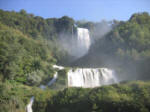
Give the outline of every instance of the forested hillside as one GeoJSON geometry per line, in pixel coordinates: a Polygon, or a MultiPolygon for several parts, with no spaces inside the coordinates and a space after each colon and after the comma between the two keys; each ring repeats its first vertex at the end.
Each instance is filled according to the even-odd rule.
{"type": "Polygon", "coordinates": [[[24,83],[28,82],[26,77],[33,78],[30,80],[34,80],[35,77],[38,83],[43,80],[42,79],[40,79],[48,76],[52,76],[53,73],[51,69],[51,65],[55,63],[63,63],[70,57],[67,53],[57,41],[59,38],[59,33],[70,33],[72,29],[71,29],[74,22],[74,20],[70,18],[65,16],[59,19],[44,19],[41,17],[34,16],[33,14],[28,14],[23,10],[22,9],[19,13],[13,12],[9,12],[0,10],[0,46],[1,44],[0,53],[0,72],[1,80],[10,79],[11,79],[24,83]],[[31,75],[35,76],[34,78],[29,76],[31,75]],[[35,74],[39,74],[39,76],[37,75],[35,74]],[[47,76],[44,75],[47,74],[47,76]]]}
{"type": "Polygon", "coordinates": [[[14,29],[16,29],[23,33],[25,35],[35,40],[39,40],[41,42],[43,41],[46,46],[47,44],[51,47],[49,47],[52,52],[53,57],[56,58],[57,62],[60,63],[61,63],[62,60],[67,57],[67,53],[57,41],[59,38],[59,34],[65,33],[66,34],[70,34],[72,30],[72,27],[74,23],[74,21],[73,19],[66,16],[63,17],[58,19],[56,18],[51,18],[45,19],[41,17],[37,16],[32,15],[34,14],[29,14],[24,10],[19,11],[21,12],[15,12],[13,11],[11,12],[0,10],[0,22],[5,25],[14,29]]]}
{"type": "Polygon", "coordinates": [[[32,14],[28,14],[24,9],[19,12],[11,12],[0,10],[0,111],[7,112],[12,111],[25,112],[25,107],[29,101],[32,95],[38,94],[42,90],[37,88],[35,89],[31,88],[34,86],[39,86],[40,84],[44,84],[48,82],[52,78],[55,71],[52,67],[52,65],[57,63],[62,64],[68,60],[69,56],[67,52],[63,48],[57,41],[59,38],[59,34],[63,33],[70,34],[72,26],[74,20],[66,16],[59,19],[45,19],[41,17],[35,16],[32,14]]]}
{"type": "Polygon", "coordinates": [[[23,10],[19,12],[0,10],[0,112],[25,112],[25,106],[29,103],[29,99],[33,96],[35,96],[35,101],[33,105],[33,112],[47,112],[51,111],[56,112],[98,112],[150,112],[150,82],[136,81],[117,84],[90,89],[76,88],[67,88],[67,81],[66,74],[68,67],[57,72],[61,74],[57,79],[55,84],[48,88],[46,87],[45,91],[37,87],[41,84],[46,84],[53,76],[57,70],[51,66],[55,64],[62,65],[69,65],[74,58],[66,51],[60,42],[60,38],[65,37],[69,38],[76,33],[76,28],[77,26],[89,29],[92,42],[90,49],[87,55],[72,63],[72,66],[93,67],[107,67],[115,70],[126,80],[139,79],[150,80],[150,68],[149,70],[150,62],[150,16],[147,12],[133,14],[128,21],[112,21],[115,23],[110,23],[105,21],[99,22],[101,23],[75,21],[71,18],[64,16],[61,18],[49,18],[45,19],[41,17],[30,14],[23,10]],[[51,89],[59,89],[59,91],[53,90],[51,89]]]}

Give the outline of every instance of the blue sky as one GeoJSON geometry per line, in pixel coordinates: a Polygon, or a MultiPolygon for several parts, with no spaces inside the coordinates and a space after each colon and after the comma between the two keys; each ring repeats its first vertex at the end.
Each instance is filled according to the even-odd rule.
{"type": "Polygon", "coordinates": [[[83,19],[91,21],[99,21],[103,19],[108,20],[116,19],[119,20],[127,20],[133,13],[137,12],[141,12],[145,11],[150,13],[150,0],[0,0],[0,9],[7,10],[12,10],[19,11],[20,9],[24,9],[29,13],[33,13],[34,15],[41,16],[45,18],[57,17],[61,17],[65,15],[72,17],[76,20],[83,20],[83,19]]]}

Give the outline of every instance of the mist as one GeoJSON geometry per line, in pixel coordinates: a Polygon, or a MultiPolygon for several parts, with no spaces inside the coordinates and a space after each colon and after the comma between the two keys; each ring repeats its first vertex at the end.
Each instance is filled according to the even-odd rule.
{"type": "MultiPolygon", "coordinates": [[[[138,73],[138,69],[135,62],[130,61],[127,63],[128,62],[119,59],[113,55],[109,53],[109,50],[107,50],[104,46],[103,49],[99,49],[94,45],[98,42],[100,42],[100,40],[106,38],[107,34],[111,32],[118,24],[120,22],[113,21],[109,22],[102,20],[104,21],[98,22],[100,23],[95,23],[91,24],[86,26],[87,23],[86,22],[81,22],[79,26],[82,27],[89,29],[90,38],[91,40],[91,44],[90,48],[86,54],[80,57],[76,58],[72,64],[71,65],[76,67],[87,68],[85,67],[92,68],[103,68],[103,67],[112,69],[113,70],[114,70],[117,76],[119,81],[130,80],[136,80],[140,79],[140,77],[138,73]],[[106,51],[108,52],[105,52],[106,51]]],[[[108,43],[108,40],[106,43],[102,43],[109,46],[108,49],[113,49],[111,47],[112,45],[108,43]]],[[[72,49],[70,53],[74,53],[75,56],[76,54],[77,53],[83,52],[80,50],[78,50],[78,52],[73,52],[73,50],[72,49]]],[[[72,45],[74,45],[74,41],[72,41],[72,45]]],[[[73,48],[75,47],[76,49],[76,44],[73,48]]],[[[96,44],[99,45],[100,43],[96,44]]],[[[65,47],[68,48],[70,47],[65,47]]],[[[88,23],[89,24],[89,21],[88,23]]]]}
{"type": "Polygon", "coordinates": [[[60,33],[59,36],[59,40],[58,40],[60,45],[68,52],[68,54],[74,57],[73,61],[77,60],[77,59],[81,58],[88,53],[92,43],[93,44],[96,43],[94,42],[101,38],[106,34],[112,30],[112,26],[111,22],[108,22],[104,20],[101,20],[103,21],[97,23],[85,21],[77,21],[75,26],[73,30],[72,29],[72,34],[64,33],[60,33]],[[80,32],[79,30],[80,28],[80,32]]]}
{"type": "MultiPolygon", "coordinates": [[[[59,42],[62,46],[68,53],[70,55],[74,58],[71,59],[71,66],[74,67],[78,67],[87,68],[85,67],[92,68],[103,68],[103,67],[112,69],[113,70],[114,70],[117,76],[119,81],[130,80],[135,80],[139,79],[139,76],[137,72],[137,67],[136,67],[134,62],[127,63],[123,61],[120,60],[114,56],[110,54],[105,52],[105,53],[102,51],[107,51],[105,47],[102,49],[95,48],[95,46],[94,45],[102,39],[106,38],[106,36],[117,24],[112,22],[108,22],[104,20],[98,23],[81,22],[77,24],[78,26],[77,28],[74,33],[70,34],[62,33],[60,35],[59,42]],[[80,41],[78,39],[79,35],[79,31],[77,30],[78,28],[82,28],[88,30],[90,41],[89,47],[86,49],[82,48],[82,42],[78,42],[80,41]],[[127,65],[129,66],[124,66],[127,65]]],[[[110,49],[112,45],[107,43],[110,49]]],[[[87,37],[84,34],[82,38],[86,38],[87,37]]],[[[87,40],[82,41],[85,43],[86,43],[87,40]]],[[[100,44],[99,42],[98,46],[100,44]]]]}
{"type": "Polygon", "coordinates": [[[63,33],[60,34],[59,42],[62,46],[68,53],[70,55],[74,57],[74,60],[79,58],[85,55],[86,54],[87,54],[91,44],[91,40],[88,29],[84,28],[77,28],[75,33],[71,34],[67,34],[63,33]]]}
{"type": "Polygon", "coordinates": [[[92,38],[93,38],[95,42],[96,40],[101,38],[105,36],[103,35],[105,35],[109,32],[111,31],[113,26],[112,26],[111,22],[108,22],[104,20],[100,21],[102,22],[96,23],[95,23],[94,27],[91,31],[92,38]]]}

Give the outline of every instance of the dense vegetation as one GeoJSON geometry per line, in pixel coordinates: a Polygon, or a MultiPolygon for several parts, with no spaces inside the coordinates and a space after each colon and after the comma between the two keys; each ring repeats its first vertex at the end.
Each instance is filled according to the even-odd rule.
{"type": "Polygon", "coordinates": [[[44,19],[44,18],[37,16],[32,15],[34,14],[29,14],[24,10],[22,10],[18,13],[13,11],[11,12],[0,10],[0,22],[5,25],[12,28],[20,31],[21,32],[25,35],[32,38],[32,39],[37,40],[40,42],[43,41],[44,44],[49,46],[49,50],[51,51],[54,58],[56,58],[57,62],[57,63],[61,63],[61,61],[67,59],[66,57],[68,56],[67,53],[57,41],[59,40],[60,34],[64,33],[69,34],[71,33],[73,24],[74,24],[74,20],[73,19],[66,16],[63,17],[59,19],[53,18],[44,19]]]}
{"type": "Polygon", "coordinates": [[[126,82],[119,84],[115,84],[111,86],[105,86],[97,88],[92,89],[74,88],[68,88],[56,93],[50,97],[46,101],[41,103],[37,100],[34,105],[35,111],[38,112],[47,112],[51,111],[56,112],[149,112],[150,110],[150,82],[134,81],[132,82],[126,82]],[[39,105],[44,105],[43,104],[47,106],[41,106],[39,105]]]}
{"type": "Polygon", "coordinates": [[[9,79],[18,81],[24,83],[31,82],[32,84],[36,83],[37,84],[39,83],[48,76],[52,76],[54,72],[53,71],[51,65],[57,62],[58,63],[62,63],[66,61],[69,57],[67,53],[56,40],[59,38],[59,33],[68,33],[69,35],[71,29],[74,22],[71,18],[65,16],[59,19],[44,19],[41,17],[34,16],[33,14],[28,14],[23,10],[22,9],[19,13],[13,12],[9,12],[0,10],[0,47],[1,45],[0,52],[0,80],[2,80],[9,79]]]}
{"type": "Polygon", "coordinates": [[[89,53],[78,61],[80,65],[97,66],[108,66],[121,72],[126,73],[134,78],[138,71],[139,78],[148,79],[150,78],[150,68],[149,70],[150,62],[150,17],[148,13],[142,13],[134,14],[128,21],[124,22],[113,21],[114,23],[103,21],[99,23],[87,22],[84,23],[80,21],[76,22],[71,18],[65,16],[61,18],[51,18],[45,19],[41,17],[26,13],[25,9],[18,12],[11,11],[11,12],[0,10],[0,111],[5,112],[25,112],[25,108],[31,96],[35,96],[35,102],[33,108],[35,112],[47,112],[51,111],[56,112],[103,112],[150,112],[150,82],[146,82],[138,81],[119,84],[115,84],[111,86],[105,86],[93,89],[73,88],[66,88],[65,90],[67,80],[66,75],[67,69],[58,71],[59,77],[55,84],[48,88],[44,91],[38,88],[37,88],[41,83],[44,84],[51,79],[57,70],[52,68],[52,64],[60,64],[64,65],[69,63],[73,59],[63,47],[59,41],[62,37],[70,38],[71,33],[76,31],[74,24],[78,25],[78,26],[87,28],[90,30],[92,38],[95,42],[91,47],[89,53]],[[57,89],[52,91],[51,89],[57,89]]]}
{"type": "Polygon", "coordinates": [[[36,87],[32,87],[23,85],[24,84],[16,83],[17,82],[10,80],[12,81],[8,80],[10,81],[5,81],[4,83],[0,82],[0,112],[25,112],[25,108],[27,104],[28,104],[31,97],[34,96],[35,96],[37,100],[41,101],[45,101],[48,98],[54,94],[54,92],[47,89],[48,90],[43,91],[43,90],[36,87]]]}
{"type": "Polygon", "coordinates": [[[27,14],[25,10],[21,10],[20,12],[11,12],[0,10],[0,104],[0,111],[6,112],[13,111],[19,111],[17,112],[25,111],[25,106],[29,101],[30,97],[35,93],[39,94],[41,90],[32,88],[31,86],[39,86],[41,83],[44,84],[52,78],[55,71],[52,67],[52,65],[57,63],[62,64],[67,60],[69,56],[67,53],[57,41],[59,38],[59,34],[63,33],[70,34],[72,26],[74,20],[66,16],[59,19],[54,18],[50,19],[44,19],[41,17],[34,16],[33,14],[27,14]]]}
{"type": "Polygon", "coordinates": [[[67,80],[68,82],[67,77],[67,73],[69,69],[70,68],[66,68],[62,70],[59,70],[57,71],[58,75],[58,77],[54,84],[53,84],[48,88],[55,90],[62,90],[67,87],[67,80]]]}
{"type": "Polygon", "coordinates": [[[40,83],[43,79],[45,76],[45,78],[49,76],[53,75],[53,71],[51,65],[49,65],[55,62],[55,60],[52,56],[52,54],[48,47],[42,43],[41,43],[30,38],[25,35],[24,35],[19,31],[8,27],[0,23],[0,47],[1,45],[0,52],[0,74],[1,80],[14,80],[18,82],[25,83],[29,83],[35,85],[40,83]]]}

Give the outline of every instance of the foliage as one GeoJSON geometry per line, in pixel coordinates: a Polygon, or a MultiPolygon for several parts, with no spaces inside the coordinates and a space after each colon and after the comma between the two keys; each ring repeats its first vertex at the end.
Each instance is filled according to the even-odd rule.
{"type": "Polygon", "coordinates": [[[25,109],[30,100],[31,97],[34,96],[35,96],[35,106],[37,101],[41,103],[39,106],[40,109],[40,106],[44,107],[45,104],[43,103],[48,99],[46,98],[50,98],[54,92],[49,90],[42,91],[44,90],[41,89],[36,87],[26,86],[22,84],[18,83],[14,81],[7,80],[7,81],[4,82],[6,83],[1,83],[0,81],[0,112],[25,112],[25,109]]]}
{"type": "Polygon", "coordinates": [[[50,86],[50,89],[57,90],[61,90],[67,87],[67,82],[68,84],[67,79],[67,75],[68,69],[66,68],[62,70],[60,70],[56,73],[58,73],[58,77],[56,81],[53,85],[50,86]]]}
{"type": "MultiPolygon", "coordinates": [[[[55,84],[51,88],[60,89],[63,91],[51,91],[47,89],[44,91],[36,87],[30,87],[33,86],[37,86],[50,80],[56,71],[51,66],[56,63],[65,64],[71,58],[58,41],[61,34],[67,34],[69,36],[75,28],[73,19],[66,16],[58,19],[56,18],[50,18],[46,19],[32,14],[28,14],[24,9],[19,12],[11,12],[0,10],[0,111],[7,112],[11,111],[16,112],[24,112],[27,104],[31,96],[35,96],[35,102],[33,108],[35,112],[46,112],[50,111],[57,112],[108,112],[150,112],[150,82],[145,82],[139,81],[117,84],[92,89],[74,88],[68,88],[64,89],[67,81],[66,74],[68,71],[67,69],[58,71],[59,76],[55,84]]],[[[125,22],[114,21],[113,30],[106,35],[104,34],[110,30],[108,30],[104,33],[105,28],[100,34],[95,32],[100,32],[95,28],[103,25],[110,29],[108,22],[104,21],[96,25],[91,22],[83,23],[76,23],[80,26],[88,28],[92,32],[92,36],[96,37],[96,43],[91,47],[88,55],[84,57],[87,61],[85,62],[90,66],[94,63],[99,66],[100,62],[103,66],[110,66],[110,68],[115,65],[122,72],[120,68],[124,67],[123,71],[137,71],[143,79],[150,79],[149,73],[150,73],[149,65],[150,67],[150,18],[149,14],[144,12],[144,13],[133,14],[129,20],[125,22]],[[94,55],[94,58],[90,58],[94,55]]],[[[134,76],[133,72],[129,72],[130,76],[134,76]]],[[[99,28],[103,30],[103,27],[99,28]]]]}
{"type": "MultiPolygon", "coordinates": [[[[13,80],[15,80],[22,83],[26,83],[27,79],[27,74],[34,75],[29,73],[31,73],[37,70],[41,70],[42,72],[48,76],[53,74],[50,63],[54,63],[51,51],[41,42],[36,41],[31,38],[29,38],[23,34],[19,31],[8,27],[0,23],[0,47],[1,45],[0,52],[0,74],[2,75],[3,79],[4,80],[8,79],[13,80]]],[[[35,74],[40,76],[37,77],[41,77],[39,74],[35,74]]]]}
{"type": "MultiPolygon", "coordinates": [[[[38,106],[40,106],[44,112],[49,112],[50,110],[54,112],[64,112],[62,111],[69,112],[95,112],[149,112],[150,110],[150,82],[136,81],[132,81],[130,82],[123,83],[119,84],[115,84],[110,86],[104,86],[92,89],[74,88],[67,88],[62,91],[59,91],[52,95],[49,99],[44,102],[44,104],[47,103],[45,107],[43,108],[41,107],[42,103],[37,101],[35,106],[34,104],[34,108],[38,108],[38,106]]],[[[38,110],[37,110],[37,112],[43,112],[38,110]]]]}
{"type": "Polygon", "coordinates": [[[33,96],[32,90],[33,89],[27,86],[25,86],[21,84],[17,83],[13,81],[7,81],[4,83],[0,83],[0,111],[3,112],[12,112],[10,111],[17,112],[25,112],[25,107],[27,103],[28,103],[31,96],[32,94],[33,96]]]}
{"type": "Polygon", "coordinates": [[[39,85],[42,81],[43,76],[44,78],[44,73],[42,71],[38,70],[33,72],[32,72],[28,74],[27,75],[27,84],[32,85],[39,85]]]}
{"type": "Polygon", "coordinates": [[[50,19],[43,19],[42,17],[34,16],[33,14],[29,14],[24,10],[22,10],[18,13],[13,11],[11,12],[0,10],[0,47],[0,80],[4,80],[8,79],[17,81],[25,84],[36,85],[43,81],[43,83],[47,79],[52,77],[54,71],[51,66],[53,64],[57,62],[58,63],[67,63],[67,60],[69,56],[68,54],[58,42],[57,39],[59,38],[59,34],[62,33],[71,33],[71,29],[73,24],[74,24],[74,20],[66,16],[63,17],[59,19],[54,19],[56,18],[50,19]],[[37,71],[41,71],[43,73],[36,73],[37,71]],[[37,80],[38,78],[39,82],[37,83],[36,79],[37,80]]]}
{"type": "MultiPolygon", "coordinates": [[[[17,12],[12,11],[12,12],[0,10],[0,22],[9,27],[11,27],[11,29],[15,29],[18,31],[19,31],[28,37],[37,40],[39,44],[40,43],[42,42],[45,47],[47,46],[48,48],[49,51],[50,49],[52,56],[58,61],[56,62],[60,64],[64,64],[67,59],[67,57],[69,57],[68,53],[63,48],[58,41],[60,34],[64,33],[69,35],[71,33],[73,24],[74,24],[74,20],[73,19],[66,16],[63,17],[58,19],[54,18],[50,18],[46,19],[43,18],[38,16],[34,16],[33,14],[28,14],[25,10],[21,10],[19,13],[17,12]],[[63,61],[64,59],[65,61],[63,61]]],[[[42,48],[41,55],[45,56],[43,55],[44,51],[42,48]]],[[[38,51],[39,49],[35,50],[38,51]]]]}

